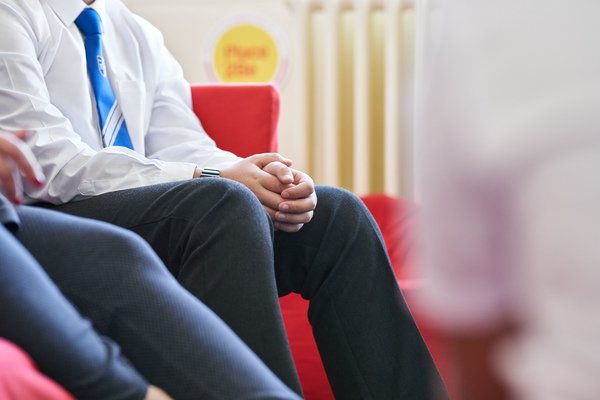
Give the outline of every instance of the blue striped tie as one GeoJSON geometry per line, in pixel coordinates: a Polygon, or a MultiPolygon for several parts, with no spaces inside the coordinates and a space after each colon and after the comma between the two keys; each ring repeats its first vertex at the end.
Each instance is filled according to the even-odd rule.
{"type": "Polygon", "coordinates": [[[85,44],[87,63],[90,79],[96,100],[102,132],[102,138],[104,146],[121,146],[133,149],[132,143],[130,139],[121,109],[116,99],[106,73],[106,66],[103,55],[102,46],[102,23],[98,14],[95,10],[88,8],[83,10],[74,22],[85,37],[85,44]]]}

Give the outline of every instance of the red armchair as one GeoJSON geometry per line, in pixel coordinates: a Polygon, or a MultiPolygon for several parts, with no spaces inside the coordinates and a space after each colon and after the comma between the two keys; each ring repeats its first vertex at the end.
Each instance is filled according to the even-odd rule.
{"type": "Polygon", "coordinates": [[[275,85],[265,84],[203,84],[201,85],[192,85],[191,89],[193,109],[206,131],[217,144],[219,148],[229,151],[241,157],[245,157],[261,153],[277,151],[278,141],[277,129],[280,107],[279,94],[275,85]]]}
{"type": "MultiPolygon", "coordinates": [[[[277,126],[279,115],[279,92],[273,84],[210,84],[208,85],[192,85],[192,101],[194,110],[207,132],[220,148],[230,151],[239,156],[244,157],[259,153],[277,152],[277,126]]],[[[312,335],[312,331],[306,317],[308,306],[307,302],[298,295],[290,294],[280,300],[285,325],[296,366],[306,399],[325,400],[334,399],[330,388],[312,335]]]]}
{"type": "MultiPolygon", "coordinates": [[[[208,134],[213,138],[219,147],[243,157],[258,153],[277,152],[277,125],[279,114],[279,93],[273,84],[211,84],[209,85],[192,85],[192,99],[194,109],[208,134]]],[[[417,234],[416,236],[417,210],[413,204],[404,200],[383,195],[371,195],[362,198],[374,217],[383,235],[392,264],[408,302],[411,303],[411,295],[418,286],[413,274],[416,262],[417,234]]],[[[308,302],[294,293],[279,299],[288,337],[300,380],[307,400],[328,400],[334,398],[328,383],[307,318],[308,302]]],[[[445,367],[441,345],[433,339],[424,325],[420,327],[438,366],[445,367]]]]}

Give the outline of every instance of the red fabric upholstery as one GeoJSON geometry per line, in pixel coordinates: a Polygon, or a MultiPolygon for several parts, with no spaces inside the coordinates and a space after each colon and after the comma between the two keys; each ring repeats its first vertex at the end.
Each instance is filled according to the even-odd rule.
{"type": "Polygon", "coordinates": [[[384,239],[388,253],[398,280],[403,281],[414,280],[414,269],[416,264],[415,255],[417,221],[416,215],[417,209],[415,205],[408,201],[383,194],[373,194],[361,198],[375,219],[384,239]]]}
{"type": "Polygon", "coordinates": [[[192,85],[192,99],[194,111],[199,118],[205,130],[217,144],[219,148],[232,152],[241,157],[246,157],[254,154],[277,151],[277,127],[279,116],[279,92],[274,84],[205,84],[203,85],[192,85]]]}
{"type": "Polygon", "coordinates": [[[69,393],[52,380],[38,371],[30,357],[13,343],[0,338],[0,399],[5,400],[75,400],[69,393]]]}

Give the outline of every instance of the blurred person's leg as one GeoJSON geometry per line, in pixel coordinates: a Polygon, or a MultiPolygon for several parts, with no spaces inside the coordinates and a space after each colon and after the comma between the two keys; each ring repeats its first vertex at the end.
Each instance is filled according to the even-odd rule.
{"type": "Polygon", "coordinates": [[[260,358],[284,383],[298,393],[302,392],[285,332],[275,284],[272,226],[268,215],[254,194],[244,186],[229,179],[207,178],[161,184],[110,193],[75,202],[52,207],[62,212],[102,220],[134,231],[148,242],[180,284],[217,314],[260,358]]]}
{"type": "Polygon", "coordinates": [[[123,353],[148,381],[164,390],[176,399],[298,399],[296,395],[281,382],[215,314],[180,286],[148,245],[137,235],[111,225],[36,208],[20,208],[19,213],[22,223],[22,230],[17,236],[30,250],[64,294],[85,316],[89,317],[98,331],[119,343],[123,353]]]}
{"type": "Polygon", "coordinates": [[[0,240],[2,256],[0,260],[0,324],[0,335],[16,344],[31,356],[41,371],[59,383],[75,396],[82,399],[143,399],[147,386],[143,378],[121,357],[118,346],[106,338],[99,336],[93,329],[89,321],[85,320],[65,298],[36,261],[5,227],[0,224],[0,240]]]}

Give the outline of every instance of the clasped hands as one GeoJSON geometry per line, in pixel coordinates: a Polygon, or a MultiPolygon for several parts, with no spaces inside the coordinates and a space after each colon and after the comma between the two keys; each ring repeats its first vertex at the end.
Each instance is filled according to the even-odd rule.
{"type": "Polygon", "coordinates": [[[247,187],[255,194],[271,217],[275,228],[287,232],[296,232],[312,219],[313,214],[317,201],[313,180],[306,174],[291,168],[292,161],[287,159],[276,153],[264,153],[248,157],[231,166],[221,170],[221,176],[238,181],[247,187]]]}

